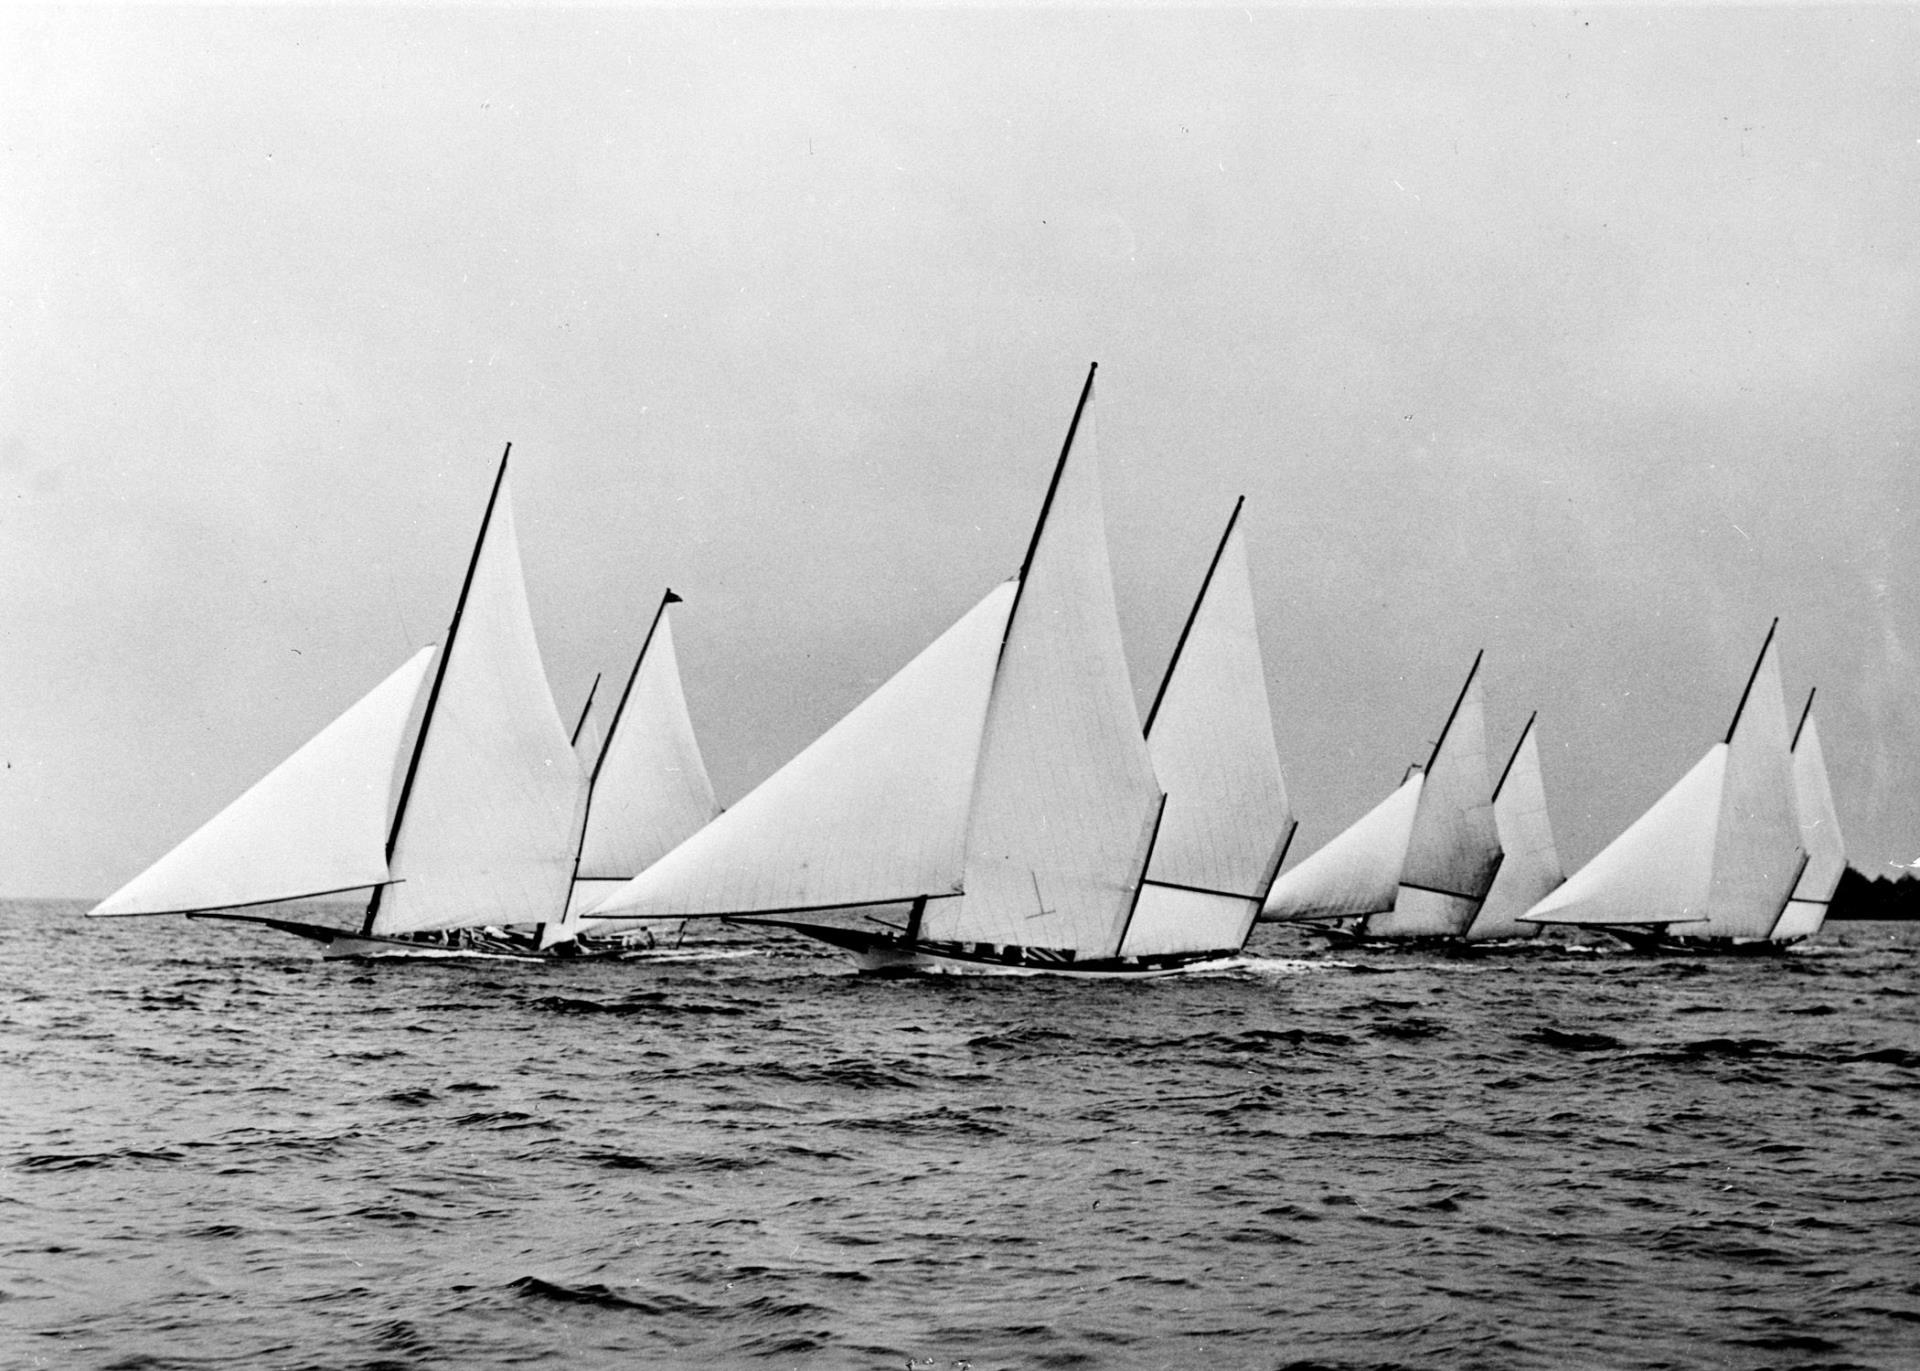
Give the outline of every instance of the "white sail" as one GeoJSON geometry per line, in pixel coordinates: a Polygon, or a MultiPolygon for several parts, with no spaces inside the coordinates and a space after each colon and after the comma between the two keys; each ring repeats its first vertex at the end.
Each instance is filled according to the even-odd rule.
{"type": "Polygon", "coordinates": [[[1811,936],[1822,927],[1834,892],[1846,866],[1845,847],[1833,801],[1817,727],[1810,714],[1805,717],[1793,749],[1793,772],[1802,840],[1809,857],[1785,911],[1770,935],[1775,942],[1794,942],[1811,936]]]}
{"type": "Polygon", "coordinates": [[[1534,937],[1544,931],[1539,924],[1522,922],[1519,918],[1565,880],[1547,810],[1535,722],[1530,719],[1502,778],[1494,791],[1493,811],[1504,858],[1483,903],[1464,936],[1470,941],[1534,937]]]}
{"type": "Polygon", "coordinates": [[[436,649],[421,649],[393,674],[156,863],[89,912],[97,916],[159,914],[263,904],[377,885],[389,878],[385,852],[394,770],[436,649]]]}
{"type": "Polygon", "coordinates": [[[1392,908],[1368,916],[1362,927],[1366,936],[1403,937],[1460,935],[1471,923],[1502,859],[1491,801],[1493,781],[1487,761],[1485,706],[1477,658],[1431,758],[1420,794],[1392,908]]]}
{"type": "Polygon", "coordinates": [[[1807,861],[1795,802],[1790,739],[1776,650],[1770,634],[1729,737],[1725,780],[1714,847],[1712,882],[1705,918],[1668,929],[1672,935],[1760,939],[1771,934],[1807,861]]]}
{"type": "Polygon", "coordinates": [[[962,898],[929,908],[922,929],[928,939],[1067,949],[1082,957],[1114,956],[1143,870],[1162,799],[1147,751],[1121,642],[1104,529],[1091,414],[1084,394],[1028,559],[995,678],[974,786],[962,898]]]}
{"type": "Polygon", "coordinates": [[[1390,908],[1395,898],[1424,777],[1417,769],[1393,792],[1358,821],[1275,881],[1259,915],[1263,921],[1324,920],[1368,914],[1390,908]]]}
{"type": "Polygon", "coordinates": [[[584,927],[597,932],[602,917],[791,912],[950,894],[960,889],[969,801],[996,659],[1017,588],[1009,581],[990,593],[963,618],[838,723],[744,798],[591,910],[584,927]]]}
{"type": "Polygon", "coordinates": [[[1717,744],[1652,807],[1590,861],[1521,917],[1530,922],[1599,925],[1667,924],[1700,919],[1708,906],[1728,747],[1717,744]]]}
{"type": "Polygon", "coordinates": [[[1147,742],[1154,772],[1168,796],[1138,901],[1128,922],[1120,953],[1129,956],[1240,948],[1271,885],[1292,822],[1274,732],[1257,630],[1245,541],[1236,521],[1226,535],[1147,725],[1147,742]]]}
{"type": "Polygon", "coordinates": [[[442,673],[394,846],[391,867],[396,884],[382,892],[371,931],[377,935],[470,926],[547,922],[566,907],[580,810],[585,798],[584,779],[542,669],[525,592],[510,497],[503,476],[442,673]]]}
{"type": "MultiPolygon", "coordinates": [[[[667,610],[663,604],[612,724],[612,732],[596,765],[574,883],[590,882],[600,896],[612,893],[608,881],[624,882],[650,867],[720,813],[687,708],[667,610]]],[[[619,932],[621,926],[600,924],[594,933],[619,932]]],[[[574,900],[573,911],[589,907],[574,900]]]]}

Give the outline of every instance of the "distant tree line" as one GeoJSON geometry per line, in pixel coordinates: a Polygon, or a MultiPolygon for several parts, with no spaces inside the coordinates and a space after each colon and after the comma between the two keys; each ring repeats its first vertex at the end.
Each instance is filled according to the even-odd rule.
{"type": "Polygon", "coordinates": [[[1870,879],[1850,866],[1844,872],[1834,892],[1828,915],[1830,920],[1893,920],[1920,919],[1920,880],[1911,871],[1894,880],[1881,875],[1870,879]]]}

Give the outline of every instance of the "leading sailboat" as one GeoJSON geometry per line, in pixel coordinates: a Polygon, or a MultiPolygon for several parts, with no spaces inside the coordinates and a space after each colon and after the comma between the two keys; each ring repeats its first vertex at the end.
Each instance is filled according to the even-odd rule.
{"type": "Polygon", "coordinates": [[[1128,952],[1124,947],[1164,805],[1122,654],[1094,460],[1090,368],[1020,573],[998,588],[837,725],[705,829],[587,914],[587,925],[602,917],[733,915],[780,923],[851,951],[868,970],[1113,976],[1169,973],[1206,958],[1191,952],[1128,952]],[[904,922],[863,929],[797,920],[792,916],[858,908],[898,908],[904,922]]]}
{"type": "Polygon", "coordinates": [[[1809,863],[1798,810],[1773,621],[1724,740],[1714,745],[1659,801],[1568,880],[1521,917],[1526,921],[1600,928],[1635,947],[1651,951],[1765,951],[1809,863]]]}
{"type": "Polygon", "coordinates": [[[90,911],[94,917],[180,913],[259,924],[320,942],[328,956],[434,956],[480,951],[534,952],[559,940],[549,931],[513,939],[477,939],[469,931],[485,927],[557,923],[564,917],[585,800],[585,782],[552,699],[534,639],[506,479],[510,444],[501,460],[452,620],[441,647],[424,649],[271,773],[142,874],[90,911]],[[244,910],[369,888],[374,892],[356,930],[244,910]]]}

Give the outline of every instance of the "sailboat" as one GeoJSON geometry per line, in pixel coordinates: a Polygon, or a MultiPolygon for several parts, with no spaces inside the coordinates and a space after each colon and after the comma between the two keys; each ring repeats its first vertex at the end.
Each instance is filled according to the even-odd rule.
{"type": "Polygon", "coordinates": [[[711,821],[720,811],[688,712],[667,608],[682,599],[669,588],[663,595],[604,734],[597,742],[587,780],[587,803],[563,927],[583,950],[649,948],[682,932],[682,921],[605,921],[595,924],[590,937],[579,937],[579,916],[711,821]]]}
{"type": "Polygon", "coordinates": [[[1797,802],[1775,639],[1776,619],[1768,632],[1724,741],[1715,744],[1663,797],[1581,869],[1521,917],[1527,921],[1601,928],[1635,947],[1651,951],[1764,951],[1809,863],[1797,802]]]}
{"type": "Polygon", "coordinates": [[[1467,932],[1502,863],[1502,849],[1491,802],[1486,749],[1485,703],[1478,676],[1483,653],[1477,655],[1425,767],[1411,769],[1401,785],[1374,809],[1274,883],[1260,915],[1263,920],[1305,922],[1338,943],[1453,940],[1467,932]]]}
{"type": "Polygon", "coordinates": [[[490,951],[532,955],[562,939],[544,925],[534,935],[503,939],[477,934],[485,926],[557,924],[564,916],[585,802],[585,780],[555,708],[535,643],[506,480],[510,443],[502,457],[452,620],[441,646],[422,650],[288,759],[156,863],[90,911],[93,917],[180,914],[258,924],[320,942],[328,956],[439,956],[490,951]],[[373,891],[358,929],[343,929],[249,910],[362,889],[373,891]]]}
{"type": "Polygon", "coordinates": [[[1796,730],[1792,747],[1792,770],[1803,845],[1808,853],[1807,863],[1782,914],[1769,935],[1769,942],[1783,946],[1806,940],[1818,932],[1824,922],[1834,892],[1846,867],[1845,847],[1833,801],[1818,730],[1812,715],[1814,692],[1810,691],[1796,730]]]}
{"type": "MultiPolygon", "coordinates": [[[[602,917],[721,915],[780,924],[853,952],[867,970],[1099,976],[1161,974],[1186,968],[1216,953],[1123,951],[1165,807],[1122,654],[1094,460],[1090,368],[1019,575],[998,588],[839,723],[716,820],[587,914],[586,923],[602,917]],[[897,909],[905,922],[846,928],[792,916],[858,909],[897,909]]],[[[1197,893],[1237,899],[1246,886],[1207,887],[1197,893]]]]}
{"type": "Polygon", "coordinates": [[[1565,880],[1547,811],[1538,746],[1535,714],[1529,719],[1493,793],[1493,812],[1503,858],[1486,897],[1462,936],[1469,944],[1535,939],[1544,931],[1540,925],[1522,922],[1520,916],[1565,880]]]}
{"type": "Polygon", "coordinates": [[[1155,775],[1167,791],[1166,805],[1136,902],[1119,946],[1120,957],[1231,956],[1242,949],[1296,830],[1279,759],[1258,636],[1244,535],[1238,527],[1244,497],[1237,501],[1146,719],[1145,734],[1155,775]]]}

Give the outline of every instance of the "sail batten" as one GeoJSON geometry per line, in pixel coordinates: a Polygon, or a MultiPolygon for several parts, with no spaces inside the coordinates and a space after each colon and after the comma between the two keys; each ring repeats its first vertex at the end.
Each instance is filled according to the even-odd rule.
{"type": "Polygon", "coordinates": [[[436,651],[430,647],[420,651],[312,739],[139,876],[88,912],[99,917],[248,907],[384,886],[390,878],[385,849],[395,767],[436,651]]]}

